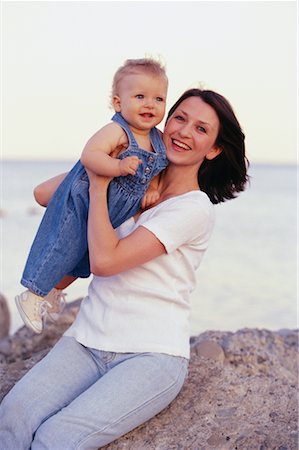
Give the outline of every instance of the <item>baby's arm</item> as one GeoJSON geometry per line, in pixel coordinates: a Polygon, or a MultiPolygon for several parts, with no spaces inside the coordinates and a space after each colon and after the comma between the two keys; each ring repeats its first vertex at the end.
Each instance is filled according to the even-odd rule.
{"type": "Polygon", "coordinates": [[[141,205],[142,209],[146,209],[148,207],[152,205],[159,199],[160,195],[158,189],[159,182],[160,178],[159,174],[153,178],[142,200],[141,205]]]}
{"type": "Polygon", "coordinates": [[[131,156],[120,160],[111,156],[116,154],[121,150],[127,147],[128,144],[126,134],[118,124],[114,123],[110,123],[102,128],[91,137],[83,150],[81,157],[81,163],[88,169],[99,175],[110,177],[114,177],[128,175],[128,174],[135,175],[137,169],[140,162],[139,158],[135,156],[131,156]]]}

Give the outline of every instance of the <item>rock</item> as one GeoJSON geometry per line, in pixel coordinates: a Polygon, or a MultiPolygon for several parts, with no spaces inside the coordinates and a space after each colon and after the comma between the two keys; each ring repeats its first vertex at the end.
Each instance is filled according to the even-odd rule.
{"type": "MultiPolygon", "coordinates": [[[[297,373],[298,361],[298,330],[271,331],[256,329],[243,329],[236,332],[207,331],[191,339],[191,355],[188,378],[181,392],[171,405],[151,420],[114,442],[104,447],[105,450],[236,450],[298,450],[298,431],[297,427],[298,407],[296,398],[298,379],[297,373]]],[[[57,325],[49,324],[42,335],[33,335],[27,328],[22,328],[13,336],[4,338],[0,343],[0,400],[19,378],[47,353],[63,332],[72,322],[78,310],[80,300],[68,305],[57,325]]]]}
{"type": "Polygon", "coordinates": [[[194,347],[194,350],[197,355],[212,359],[213,360],[223,363],[225,358],[224,352],[221,346],[214,341],[210,340],[204,340],[200,342],[194,347]]]}
{"type": "Polygon", "coordinates": [[[6,299],[0,292],[0,339],[1,339],[8,335],[10,326],[10,315],[6,299]]]}

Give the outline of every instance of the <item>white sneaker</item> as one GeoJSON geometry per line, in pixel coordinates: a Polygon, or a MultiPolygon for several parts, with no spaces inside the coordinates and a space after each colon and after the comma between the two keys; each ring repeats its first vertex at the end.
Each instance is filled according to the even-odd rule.
{"type": "Polygon", "coordinates": [[[47,302],[44,298],[39,296],[28,290],[27,290],[16,296],[15,299],[16,305],[21,316],[26,326],[36,333],[41,333],[43,329],[43,317],[47,310],[47,302]]]}
{"type": "Polygon", "coordinates": [[[53,322],[57,321],[61,314],[65,306],[65,298],[67,294],[63,292],[63,291],[59,289],[53,288],[44,299],[47,303],[47,318],[48,318],[53,322]]]}

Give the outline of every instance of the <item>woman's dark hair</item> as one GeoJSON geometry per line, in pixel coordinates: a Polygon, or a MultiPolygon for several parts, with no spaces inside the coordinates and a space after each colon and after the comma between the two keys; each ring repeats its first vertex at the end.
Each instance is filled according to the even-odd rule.
{"type": "Polygon", "coordinates": [[[186,91],[177,101],[170,110],[167,117],[166,122],[182,102],[188,98],[196,96],[201,98],[202,100],[213,108],[217,115],[220,123],[219,133],[216,139],[215,145],[222,150],[220,154],[211,160],[205,159],[199,168],[198,179],[200,189],[208,195],[212,203],[216,204],[236,197],[237,193],[244,190],[249,179],[247,172],[250,163],[245,155],[245,136],[229,102],[222,96],[210,90],[203,90],[195,88],[186,91]]]}

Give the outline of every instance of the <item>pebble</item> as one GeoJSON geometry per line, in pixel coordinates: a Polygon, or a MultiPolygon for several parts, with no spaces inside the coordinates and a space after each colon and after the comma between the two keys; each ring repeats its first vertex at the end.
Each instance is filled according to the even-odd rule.
{"type": "Polygon", "coordinates": [[[225,359],[225,355],[223,350],[221,346],[216,342],[211,340],[206,340],[199,342],[196,346],[196,354],[200,356],[214,360],[223,363],[225,359]]]}

